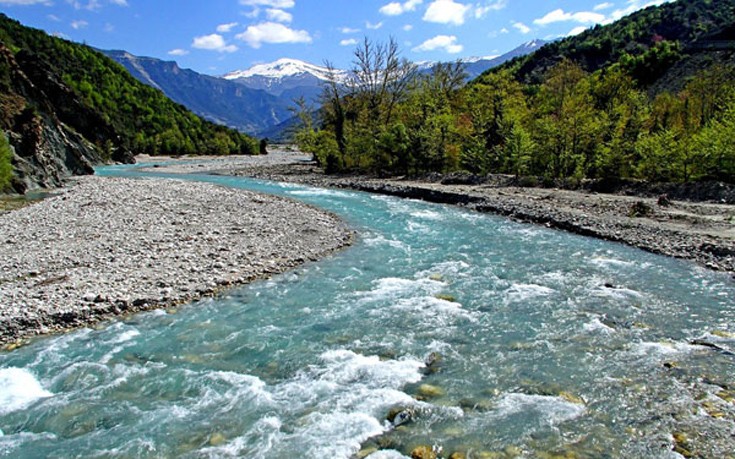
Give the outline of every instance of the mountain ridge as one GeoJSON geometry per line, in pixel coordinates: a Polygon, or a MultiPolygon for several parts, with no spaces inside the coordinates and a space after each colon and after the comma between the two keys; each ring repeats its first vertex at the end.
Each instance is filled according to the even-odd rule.
{"type": "Polygon", "coordinates": [[[153,57],[137,56],[123,50],[102,50],[101,52],[121,64],[138,80],[160,90],[170,98],[208,120],[253,135],[273,125],[281,122],[291,116],[290,104],[263,90],[251,88],[217,77],[198,73],[192,70],[181,68],[176,61],[158,59],[153,57]]]}
{"type": "Polygon", "coordinates": [[[134,154],[181,154],[192,153],[209,154],[254,153],[258,148],[253,138],[204,120],[182,106],[169,99],[160,91],[136,80],[126,69],[89,46],[51,36],[40,30],[28,27],[0,13],[0,130],[8,139],[14,178],[10,186],[17,192],[60,186],[68,175],[93,173],[93,165],[111,161],[127,163],[134,162],[134,154]]]}

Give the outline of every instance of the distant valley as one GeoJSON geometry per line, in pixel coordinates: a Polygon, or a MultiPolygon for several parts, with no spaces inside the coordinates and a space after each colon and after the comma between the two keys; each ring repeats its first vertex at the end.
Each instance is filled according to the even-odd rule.
{"type": "MultiPolygon", "coordinates": [[[[220,77],[201,74],[189,69],[182,69],[175,61],[166,61],[150,57],[135,56],[125,51],[115,50],[109,51],[101,50],[104,54],[121,64],[137,79],[143,83],[160,90],[168,97],[206,119],[253,135],[279,138],[283,136],[283,131],[293,124],[294,100],[302,97],[316,107],[323,83],[328,79],[328,68],[294,59],[283,58],[271,63],[259,64],[245,70],[232,71],[220,77]]],[[[542,40],[534,40],[523,44],[509,52],[499,56],[465,59],[464,63],[468,79],[473,79],[489,69],[500,65],[516,57],[528,55],[547,43],[542,40]]],[[[420,64],[419,71],[429,72],[436,63],[430,62],[420,64]]],[[[336,69],[337,77],[344,78],[347,74],[346,70],[336,69]]]]}

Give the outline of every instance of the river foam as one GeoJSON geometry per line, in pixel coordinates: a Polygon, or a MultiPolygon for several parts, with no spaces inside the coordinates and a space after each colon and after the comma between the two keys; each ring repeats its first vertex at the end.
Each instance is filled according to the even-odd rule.
{"type": "Polygon", "coordinates": [[[54,396],[51,392],[47,391],[30,371],[20,368],[4,368],[0,370],[0,416],[24,408],[38,400],[54,396]]]}

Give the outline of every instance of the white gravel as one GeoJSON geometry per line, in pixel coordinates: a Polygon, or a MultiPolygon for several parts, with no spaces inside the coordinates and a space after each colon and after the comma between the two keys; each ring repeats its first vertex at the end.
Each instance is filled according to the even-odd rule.
{"type": "Polygon", "coordinates": [[[351,243],[352,232],[335,216],[296,201],[203,183],[156,179],[138,180],[94,177],[86,177],[57,196],[0,216],[0,343],[9,343],[32,335],[89,325],[114,315],[177,304],[213,294],[226,286],[237,285],[285,271],[309,260],[315,260],[351,243]]]}

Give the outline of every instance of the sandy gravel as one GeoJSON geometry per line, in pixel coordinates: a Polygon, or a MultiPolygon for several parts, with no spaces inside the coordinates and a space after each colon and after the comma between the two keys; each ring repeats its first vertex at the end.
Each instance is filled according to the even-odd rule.
{"type": "Polygon", "coordinates": [[[61,191],[57,196],[0,216],[0,343],[9,343],[32,335],[89,325],[114,315],[177,304],[213,294],[226,287],[245,283],[285,271],[309,260],[315,260],[350,243],[352,232],[334,215],[291,200],[202,183],[167,180],[139,180],[85,177],[76,185],[61,191]]]}
{"type": "MultiPolygon", "coordinates": [[[[238,163],[234,161],[218,173],[228,173],[264,179],[301,183],[315,186],[345,188],[459,205],[479,211],[499,214],[521,221],[530,222],[580,234],[623,243],[655,253],[690,260],[710,269],[735,273],[735,205],[704,202],[673,201],[667,206],[659,205],[656,198],[540,188],[528,188],[488,185],[452,185],[431,181],[326,176],[315,166],[308,162],[309,156],[290,153],[278,161],[276,152],[270,162],[262,165],[252,161],[238,163]],[[642,204],[647,212],[643,215],[636,211],[642,204]]],[[[205,164],[199,169],[209,169],[205,164]]]]}

